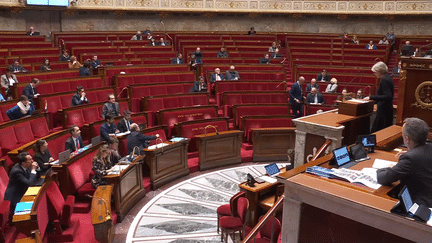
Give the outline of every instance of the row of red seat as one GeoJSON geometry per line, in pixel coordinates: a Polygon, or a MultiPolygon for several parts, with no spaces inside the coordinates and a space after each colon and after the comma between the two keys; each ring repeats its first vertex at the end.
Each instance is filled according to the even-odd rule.
{"type": "Polygon", "coordinates": [[[85,53],[89,53],[90,49],[92,54],[105,53],[115,53],[120,52],[124,53],[133,52],[160,52],[158,53],[167,52],[172,52],[174,47],[170,46],[94,46],[90,47],[86,46],[77,46],[71,48],[71,55],[79,56],[80,54],[85,53]]]}
{"type": "Polygon", "coordinates": [[[224,116],[232,117],[232,106],[240,104],[287,104],[288,100],[287,92],[251,92],[245,91],[243,92],[224,92],[222,96],[223,106],[223,112],[224,116]]]}

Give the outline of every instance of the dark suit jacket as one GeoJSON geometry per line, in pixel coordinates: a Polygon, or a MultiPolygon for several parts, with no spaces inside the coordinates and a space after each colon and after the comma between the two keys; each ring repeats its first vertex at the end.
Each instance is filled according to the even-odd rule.
{"type": "Polygon", "coordinates": [[[393,182],[400,180],[402,184],[407,186],[412,198],[413,202],[428,207],[432,207],[432,144],[427,144],[418,146],[401,155],[397,164],[391,168],[378,169],[377,174],[377,182],[384,185],[389,185],[393,182]]]}
{"type": "Polygon", "coordinates": [[[240,79],[240,77],[238,72],[236,71],[233,73],[232,73],[228,70],[225,75],[226,80],[235,80],[236,76],[238,79],[239,81],[240,79]]]}
{"type": "Polygon", "coordinates": [[[302,89],[298,82],[295,82],[292,86],[289,92],[289,96],[290,96],[289,102],[291,105],[296,104],[297,104],[294,99],[298,99],[299,101],[303,101],[303,98],[302,89]]]}
{"type": "MultiPolygon", "coordinates": [[[[216,78],[217,74],[216,73],[212,73],[214,74],[211,74],[210,78],[210,82],[212,83],[216,82],[216,78]]],[[[224,80],[224,75],[220,73],[218,76],[219,76],[221,80],[224,80]]]]}
{"type": "Polygon", "coordinates": [[[312,86],[312,84],[310,83],[308,84],[307,84],[306,88],[306,92],[310,92],[313,86],[314,87],[318,90],[316,91],[319,91],[319,86],[320,85],[316,84],[312,86]]]}
{"type": "Polygon", "coordinates": [[[392,75],[395,76],[399,76],[400,75],[400,71],[398,67],[397,66],[393,68],[392,71],[392,75]]]}
{"type": "MultiPolygon", "coordinates": [[[[120,120],[117,125],[117,128],[120,132],[121,133],[129,131],[126,124],[125,120],[124,118],[120,120]]],[[[131,120],[129,120],[129,124],[131,124],[134,122],[131,120]]]]}
{"type": "Polygon", "coordinates": [[[183,59],[179,59],[179,63],[177,63],[178,58],[173,58],[171,62],[171,64],[184,64],[184,59],[182,58],[183,59]]]}
{"type": "Polygon", "coordinates": [[[260,60],[260,64],[270,64],[271,62],[271,60],[270,59],[262,58],[260,60]]]}
{"type": "MultiPolygon", "coordinates": [[[[331,78],[329,74],[327,74],[324,78],[325,81],[330,82],[331,78]]],[[[318,81],[322,81],[322,74],[320,73],[317,77],[317,81],[320,82],[318,81]]]]}
{"type": "Polygon", "coordinates": [[[84,104],[88,104],[89,102],[86,96],[83,101],[82,99],[81,101],[81,96],[77,93],[75,93],[72,99],[71,106],[81,105],[84,104]]]}
{"type": "Polygon", "coordinates": [[[91,76],[91,72],[90,72],[89,68],[83,67],[82,66],[79,70],[80,76],[91,76]]]}
{"type": "Polygon", "coordinates": [[[149,140],[153,140],[156,139],[156,136],[147,136],[139,132],[134,131],[130,133],[127,138],[127,153],[130,154],[135,146],[139,147],[140,149],[139,148],[140,154],[143,149],[148,147],[149,145],[149,140]]]}
{"type": "MultiPolygon", "coordinates": [[[[309,93],[306,99],[306,104],[310,104],[314,103],[315,99],[315,97],[310,93],[309,93]]],[[[321,93],[317,93],[317,99],[318,103],[323,104],[325,103],[323,96],[321,93]]]]}
{"type": "Polygon", "coordinates": [[[13,64],[8,67],[11,67],[14,71],[15,72],[26,72],[29,70],[26,70],[22,65],[18,65],[16,68],[13,64]]]}
{"type": "Polygon", "coordinates": [[[14,120],[19,119],[23,117],[28,115],[32,115],[35,110],[34,106],[30,102],[30,108],[27,114],[22,114],[20,109],[18,105],[13,107],[6,112],[6,113],[10,120],[14,120]]]}
{"type": "Polygon", "coordinates": [[[32,186],[36,182],[37,178],[37,174],[31,174],[31,168],[28,168],[26,172],[19,163],[18,163],[13,166],[10,172],[9,181],[4,197],[5,200],[9,200],[11,203],[11,210],[14,210],[16,205],[21,199],[27,190],[29,186],[32,186]]]}
{"type": "Polygon", "coordinates": [[[203,87],[200,91],[199,89],[199,85],[200,87],[199,81],[195,81],[193,86],[191,90],[189,91],[190,93],[201,92],[207,92],[207,86],[205,82],[204,83],[204,89],[203,87]]]}
{"type": "Polygon", "coordinates": [[[110,126],[107,125],[107,123],[105,123],[101,126],[100,131],[101,142],[102,141],[107,141],[108,143],[109,137],[110,139],[109,134],[113,134],[117,128],[115,124],[113,124],[110,126]]]}
{"type": "Polygon", "coordinates": [[[375,101],[377,104],[376,118],[372,126],[372,133],[392,125],[393,121],[393,108],[394,88],[394,84],[393,80],[389,74],[386,74],[381,80],[378,87],[377,94],[370,96],[370,99],[375,101]]]}
{"type": "Polygon", "coordinates": [[[103,107],[102,112],[102,117],[104,120],[106,115],[111,115],[112,117],[119,116],[120,116],[120,111],[118,102],[115,102],[115,108],[114,110],[111,104],[112,103],[106,102],[103,107]]]}
{"type": "Polygon", "coordinates": [[[81,147],[77,148],[76,147],[72,137],[70,137],[66,140],[65,145],[65,150],[70,150],[72,152],[84,147],[83,141],[81,136],[79,137],[78,138],[79,146],[81,147]]]}
{"type": "Polygon", "coordinates": [[[97,69],[97,66],[100,65],[101,65],[101,64],[100,60],[95,60],[97,61],[92,60],[91,63],[92,68],[93,70],[97,69]]]}
{"type": "Polygon", "coordinates": [[[33,89],[31,85],[32,84],[28,84],[23,90],[22,95],[26,95],[31,103],[34,104],[33,98],[35,93],[36,95],[37,93],[36,88],[33,89]]]}

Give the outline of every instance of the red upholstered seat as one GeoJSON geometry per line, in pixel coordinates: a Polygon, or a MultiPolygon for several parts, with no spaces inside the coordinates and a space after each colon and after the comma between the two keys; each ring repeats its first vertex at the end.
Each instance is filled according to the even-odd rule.
{"type": "MultiPolygon", "coordinates": [[[[280,222],[276,217],[270,216],[262,228],[260,229],[259,234],[257,238],[252,240],[252,242],[259,243],[269,243],[276,242],[278,239],[281,232],[281,224],[280,222]]],[[[259,220],[261,221],[263,217],[262,215],[259,220]]]]}
{"type": "Polygon", "coordinates": [[[217,216],[218,220],[217,225],[217,231],[219,234],[219,221],[222,216],[233,216],[232,211],[236,212],[238,199],[245,196],[245,192],[244,191],[240,191],[233,196],[231,197],[230,202],[231,203],[225,204],[217,208],[217,216]]]}
{"type": "Polygon", "coordinates": [[[70,87],[69,82],[58,82],[54,84],[53,85],[53,89],[54,93],[58,93],[63,92],[71,91],[70,87]]]}
{"type": "Polygon", "coordinates": [[[85,124],[83,115],[82,110],[74,110],[67,113],[67,127],[69,127],[73,125],[77,125],[77,126],[81,127],[85,124]]]}
{"type": "Polygon", "coordinates": [[[17,138],[18,144],[24,144],[29,142],[33,140],[34,138],[34,136],[31,129],[30,122],[26,122],[13,126],[14,130],[16,138],[17,138]]]}
{"type": "MultiPolygon", "coordinates": [[[[78,197],[83,199],[86,198],[86,195],[93,195],[95,191],[95,188],[92,187],[91,183],[87,182],[89,183],[85,183],[82,187],[80,187],[77,192],[78,196],[78,197]]],[[[89,176],[90,179],[94,174],[93,171],[90,171],[89,176]]]]}
{"type": "Polygon", "coordinates": [[[48,125],[44,116],[41,118],[30,121],[31,128],[34,138],[40,138],[45,136],[49,134],[49,130],[48,125]]]}
{"type": "Polygon", "coordinates": [[[4,228],[6,223],[8,220],[10,209],[10,201],[6,200],[4,200],[4,194],[6,190],[9,180],[8,174],[3,166],[0,166],[0,229],[4,228]]]}
{"type": "Polygon", "coordinates": [[[225,235],[225,242],[228,242],[228,235],[232,234],[233,238],[234,239],[236,238],[235,237],[234,233],[238,231],[240,232],[240,236],[242,240],[243,239],[245,230],[244,223],[245,223],[246,215],[249,206],[249,202],[247,198],[243,197],[240,197],[237,202],[237,215],[235,216],[224,216],[219,219],[219,224],[221,231],[221,240],[223,240],[225,235]]]}
{"type": "Polygon", "coordinates": [[[18,141],[15,135],[15,132],[13,127],[7,127],[5,128],[0,130],[0,148],[2,149],[2,153],[5,154],[11,150],[17,147],[18,141]]]}
{"type": "Polygon", "coordinates": [[[84,123],[87,124],[92,123],[97,121],[102,120],[100,113],[98,113],[98,108],[96,107],[92,107],[90,108],[82,109],[82,111],[84,119],[84,123]]]}
{"type": "Polygon", "coordinates": [[[69,173],[71,181],[70,185],[71,187],[71,192],[77,193],[79,199],[86,199],[85,194],[89,194],[92,195],[94,191],[89,188],[90,177],[90,173],[92,170],[92,164],[93,158],[97,151],[88,154],[71,164],[68,168],[69,173]]]}

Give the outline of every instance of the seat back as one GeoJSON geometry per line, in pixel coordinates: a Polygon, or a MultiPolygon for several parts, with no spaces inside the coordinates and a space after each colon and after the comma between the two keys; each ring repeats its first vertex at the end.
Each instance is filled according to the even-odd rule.
{"type": "Polygon", "coordinates": [[[238,199],[237,206],[237,211],[238,215],[242,222],[243,225],[245,222],[246,216],[249,206],[249,202],[247,198],[245,197],[241,197],[238,199]]]}
{"type": "MultiPolygon", "coordinates": [[[[273,240],[269,242],[276,242],[281,231],[281,224],[279,220],[276,217],[270,216],[264,225],[260,230],[260,238],[271,240],[273,240]]],[[[261,221],[261,219],[265,216],[261,216],[259,220],[261,221]]]]}
{"type": "Polygon", "coordinates": [[[235,195],[231,197],[230,201],[230,205],[231,211],[233,215],[231,216],[235,217],[238,217],[239,215],[238,216],[237,206],[239,198],[244,197],[245,197],[245,192],[243,191],[241,191],[235,194],[235,195]]]}

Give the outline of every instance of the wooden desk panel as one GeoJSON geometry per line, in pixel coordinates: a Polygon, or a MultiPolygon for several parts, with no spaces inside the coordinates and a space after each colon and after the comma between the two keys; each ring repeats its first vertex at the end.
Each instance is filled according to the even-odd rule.
{"type": "Polygon", "coordinates": [[[376,148],[379,149],[389,151],[403,144],[402,131],[402,126],[397,125],[393,125],[391,126],[374,133],[376,136],[377,145],[376,148]]]}
{"type": "Polygon", "coordinates": [[[94,227],[95,238],[102,243],[108,243],[112,241],[114,236],[114,232],[111,214],[111,196],[113,189],[113,185],[107,185],[103,186],[99,186],[96,190],[93,196],[91,208],[92,219],[92,223],[94,227]]]}
{"type": "Polygon", "coordinates": [[[235,130],[227,131],[219,132],[219,134],[213,133],[199,135],[195,136],[198,149],[199,153],[199,162],[200,170],[204,170],[223,166],[228,165],[237,164],[241,163],[241,142],[243,131],[235,130]]]}
{"type": "Polygon", "coordinates": [[[150,150],[148,148],[144,149],[146,155],[145,162],[149,165],[150,169],[150,177],[152,185],[153,190],[171,181],[189,174],[189,169],[187,161],[187,151],[189,140],[184,140],[176,143],[166,142],[170,144],[169,145],[158,149],[150,150]]]}
{"type": "Polygon", "coordinates": [[[259,129],[253,129],[253,162],[272,161],[287,161],[288,157],[287,149],[295,149],[295,128],[261,128],[259,129]]]}

